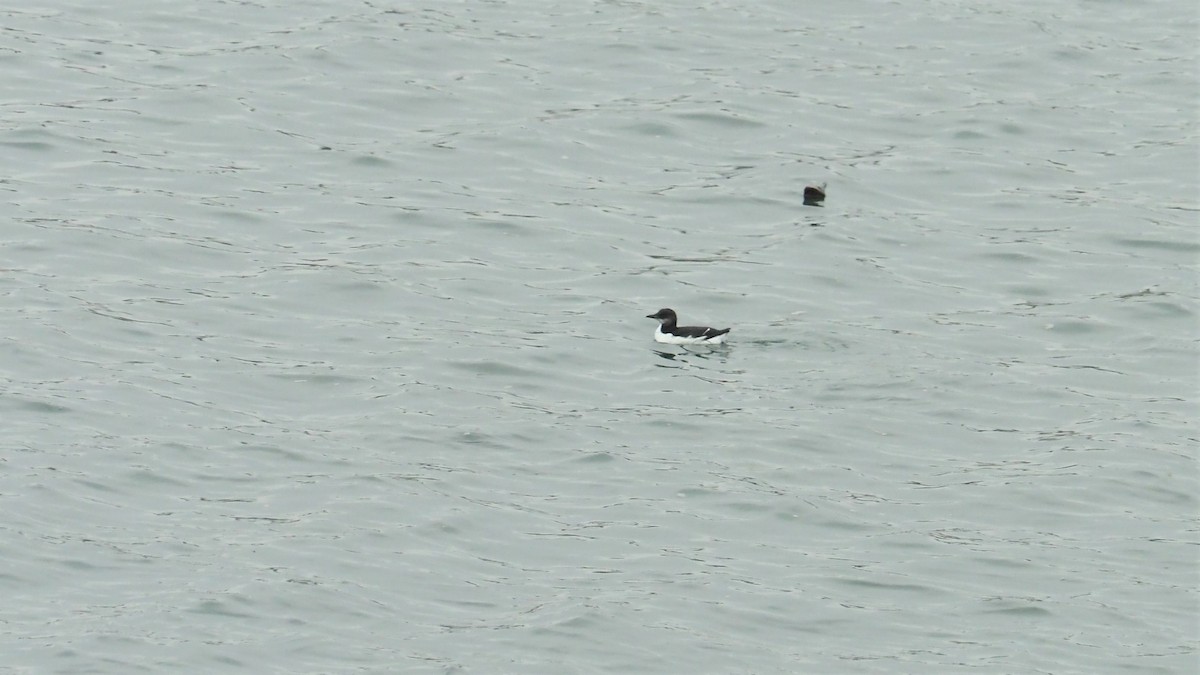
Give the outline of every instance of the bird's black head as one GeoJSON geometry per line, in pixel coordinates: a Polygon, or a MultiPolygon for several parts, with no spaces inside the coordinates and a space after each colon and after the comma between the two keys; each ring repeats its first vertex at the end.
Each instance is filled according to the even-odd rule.
{"type": "Polygon", "coordinates": [[[673,325],[677,320],[676,314],[672,309],[664,308],[654,314],[648,315],[646,317],[658,320],[665,325],[673,325]]]}

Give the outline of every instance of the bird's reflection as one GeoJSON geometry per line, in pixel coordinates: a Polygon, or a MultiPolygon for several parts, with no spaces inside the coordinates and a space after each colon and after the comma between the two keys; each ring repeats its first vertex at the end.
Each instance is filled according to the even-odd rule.
{"type": "Polygon", "coordinates": [[[678,346],[676,351],[668,351],[656,348],[651,348],[652,353],[663,359],[679,363],[686,363],[694,359],[708,360],[713,358],[717,358],[723,361],[729,352],[728,345],[715,345],[711,347],[703,346],[691,349],[685,346],[678,346]]]}

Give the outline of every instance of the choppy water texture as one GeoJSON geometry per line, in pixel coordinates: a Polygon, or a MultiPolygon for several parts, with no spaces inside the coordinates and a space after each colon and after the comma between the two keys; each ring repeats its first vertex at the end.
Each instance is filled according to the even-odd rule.
{"type": "Polygon", "coordinates": [[[49,3],[2,11],[0,373],[3,444],[0,459],[0,672],[929,673],[1196,673],[1197,573],[1197,7],[1192,3],[547,2],[345,3],[49,3]],[[734,326],[730,346],[705,352],[653,344],[648,313],[668,305],[687,322],[734,326]],[[828,181],[824,207],[802,205],[803,185],[828,181]]]}

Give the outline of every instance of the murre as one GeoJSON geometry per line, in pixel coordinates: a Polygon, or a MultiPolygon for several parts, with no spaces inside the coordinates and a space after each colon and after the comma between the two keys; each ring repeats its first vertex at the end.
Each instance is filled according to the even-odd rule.
{"type": "Polygon", "coordinates": [[[656,342],[668,344],[722,344],[731,328],[719,329],[701,326],[677,326],[677,316],[674,310],[668,308],[664,308],[646,317],[658,320],[661,324],[655,329],[654,338],[656,342]]]}

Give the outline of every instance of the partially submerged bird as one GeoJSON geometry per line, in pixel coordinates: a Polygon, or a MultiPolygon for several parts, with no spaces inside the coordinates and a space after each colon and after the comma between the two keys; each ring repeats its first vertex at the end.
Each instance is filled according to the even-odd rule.
{"type": "Polygon", "coordinates": [[[668,344],[722,344],[731,328],[719,329],[700,326],[677,326],[677,314],[672,309],[664,308],[646,317],[658,320],[660,324],[655,331],[654,338],[656,342],[668,344]]]}
{"type": "Polygon", "coordinates": [[[825,190],[827,184],[823,183],[819,185],[810,185],[805,187],[803,197],[805,205],[817,205],[824,201],[826,195],[825,190]]]}

